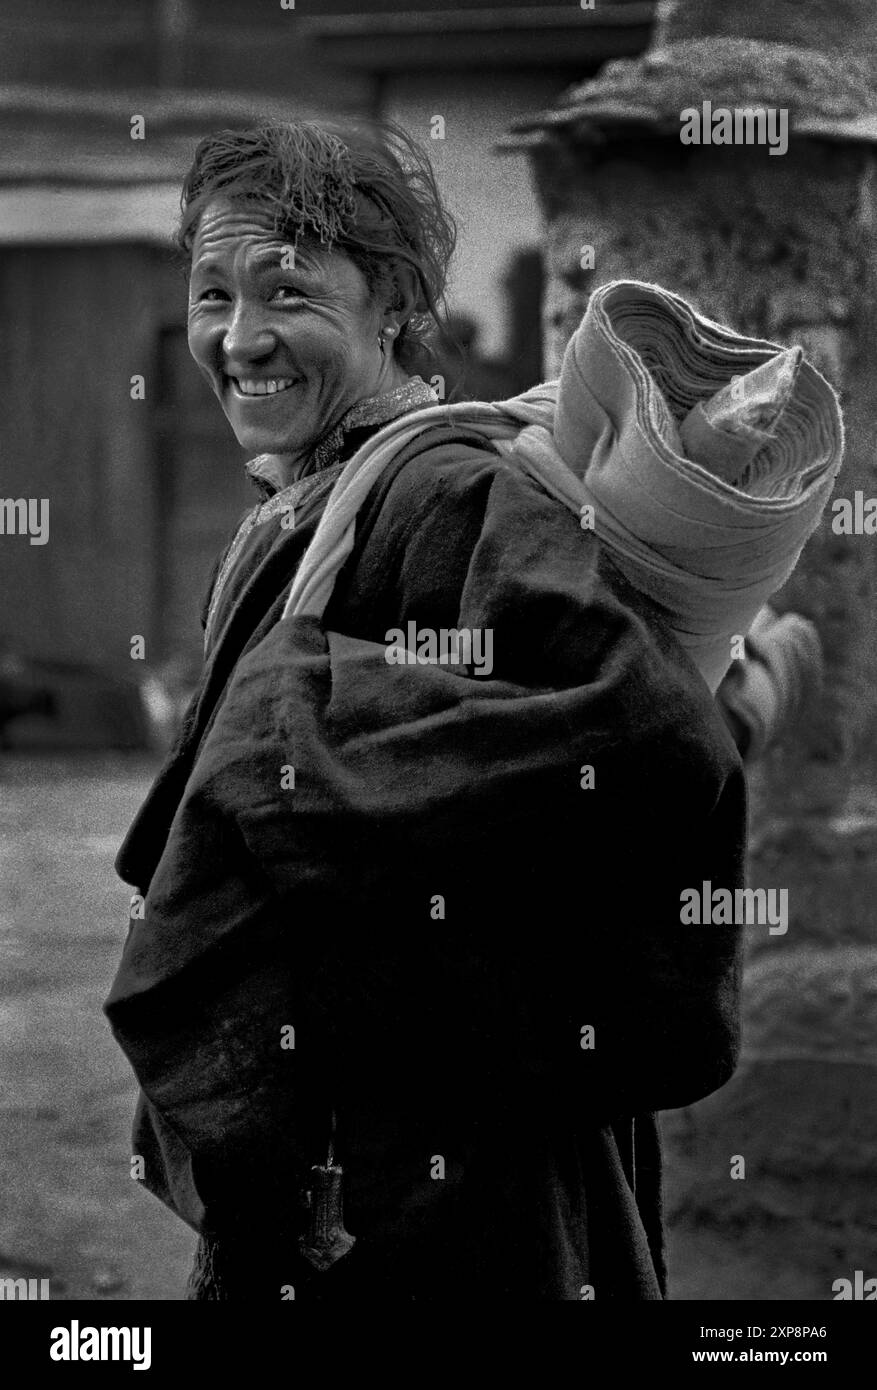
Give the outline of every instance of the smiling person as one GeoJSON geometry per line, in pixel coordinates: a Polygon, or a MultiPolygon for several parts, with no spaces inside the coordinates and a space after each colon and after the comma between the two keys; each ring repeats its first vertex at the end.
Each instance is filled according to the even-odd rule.
{"type": "Polygon", "coordinates": [[[693,886],[740,887],[745,815],[741,767],[704,681],[653,603],[625,579],[598,538],[477,428],[437,407],[412,362],[436,320],[455,236],[424,154],[400,130],[293,123],[207,137],[184,184],[179,242],[190,258],[189,346],[242,446],[258,498],[221,559],[204,604],[205,668],[178,740],[120,851],[118,871],[146,902],[134,915],[106,1012],[141,1085],[133,1138],[144,1185],[199,1234],[190,1298],[238,1300],[647,1300],[665,1297],[657,1110],[690,1104],[725,1082],[736,1063],[740,929],[693,929],[680,924],[680,893],[693,886]],[[489,633],[493,670],[391,656],[387,632],[489,633]]]}
{"type": "Polygon", "coordinates": [[[254,212],[241,212],[225,199],[216,199],[201,217],[193,249],[190,319],[191,352],[217,394],[240,443],[249,449],[284,453],[291,478],[303,466],[315,441],[357,402],[406,384],[407,377],[385,346],[399,331],[399,311],[377,305],[354,261],[335,251],[321,256],[311,247],[288,248],[272,231],[272,219],[254,212]],[[294,269],[283,267],[284,255],[295,262],[294,269]]]}
{"type": "MultiPolygon", "coordinates": [[[[214,196],[202,210],[193,239],[189,331],[191,352],[216,393],[242,447],[282,455],[284,476],[291,480],[302,472],[316,443],[357,403],[405,386],[409,378],[388,346],[411,317],[415,291],[411,276],[400,274],[394,281],[367,280],[369,261],[357,263],[339,249],[326,250],[315,237],[286,244],[269,210],[238,207],[223,184],[223,196],[214,196]]],[[[415,394],[423,401],[433,398],[424,390],[415,394]]]]}

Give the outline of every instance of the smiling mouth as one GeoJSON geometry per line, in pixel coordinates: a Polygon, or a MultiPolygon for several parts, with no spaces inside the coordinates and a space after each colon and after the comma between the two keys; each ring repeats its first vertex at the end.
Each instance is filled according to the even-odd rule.
{"type": "Polygon", "coordinates": [[[239,395],[247,397],[253,397],[274,395],[284,391],[297,384],[297,379],[283,378],[261,379],[237,379],[230,376],[229,380],[239,395]]]}

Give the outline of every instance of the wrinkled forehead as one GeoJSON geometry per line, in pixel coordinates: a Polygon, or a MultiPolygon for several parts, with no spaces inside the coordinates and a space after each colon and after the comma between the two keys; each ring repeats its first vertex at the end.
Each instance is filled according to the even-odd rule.
{"type": "MultiPolygon", "coordinates": [[[[272,210],[253,204],[244,204],[217,197],[209,202],[199,218],[192,245],[192,272],[196,270],[201,262],[226,262],[270,255],[280,256],[293,247],[293,234],[278,232],[272,210]]],[[[313,267],[327,268],[344,254],[337,249],[330,250],[314,238],[302,233],[294,243],[294,262],[313,267]]]]}

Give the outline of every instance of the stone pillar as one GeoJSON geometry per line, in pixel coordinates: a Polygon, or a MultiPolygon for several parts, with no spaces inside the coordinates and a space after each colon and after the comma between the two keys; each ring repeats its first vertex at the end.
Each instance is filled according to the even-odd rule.
{"type": "MultiPolygon", "coordinates": [[[[744,1054],[737,1075],[723,1090],[693,1108],[666,1115],[672,1297],[718,1299],[832,1298],[833,1279],[877,1276],[877,825],[877,536],[833,534],[831,508],[775,606],[804,613],[818,624],[828,672],[822,697],[765,761],[752,770],[749,883],[789,890],[790,922],[786,936],[751,927],[744,991],[744,1054]],[[745,1178],[731,1178],[733,1156],[745,1158],[745,1178]]],[[[697,81],[695,14],[715,18],[714,34],[738,33],[748,8],[709,3],[700,12],[680,4],[672,11],[649,54],[637,63],[615,64],[529,128],[534,176],[546,223],[545,376],[557,375],[562,352],[596,285],[615,278],[650,279],[682,294],[707,314],[751,334],[805,346],[809,357],[841,391],[847,423],[847,454],[835,497],[877,496],[877,209],[874,146],[863,135],[861,102],[850,112],[849,55],[815,52],[832,41],[824,0],[796,0],[796,41],[808,50],[804,64],[765,62],[766,77],[742,63],[737,40],[709,40],[709,80],[697,81]],[[760,146],[683,146],[667,73],[685,68],[686,105],[748,106],[761,79],[761,104],[793,107],[789,152],[779,158],[760,146]],[[796,70],[820,75],[819,109],[808,109],[813,83],[794,91],[796,70]],[[629,116],[619,116],[619,90],[631,92],[629,116]],[[646,116],[651,88],[664,84],[646,116]],[[613,101],[601,105],[601,82],[613,101]]],[[[859,27],[846,38],[877,53],[877,7],[844,0],[859,27]]],[[[781,33],[765,32],[764,7],[755,34],[769,43],[747,53],[777,56],[781,33]]]]}

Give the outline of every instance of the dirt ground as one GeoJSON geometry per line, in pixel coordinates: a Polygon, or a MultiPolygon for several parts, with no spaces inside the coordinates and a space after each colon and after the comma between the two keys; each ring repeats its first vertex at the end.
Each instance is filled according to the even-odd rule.
{"type": "Polygon", "coordinates": [[[4,754],[0,763],[0,1236],[0,1276],[49,1278],[52,1300],[181,1299],[196,1237],[130,1177],[130,1125],[136,1089],[130,1069],[110,1034],[101,1011],[125,937],[129,891],[113,872],[113,859],[121,839],[152,777],[149,763],[123,758],[58,759],[4,754]]]}

